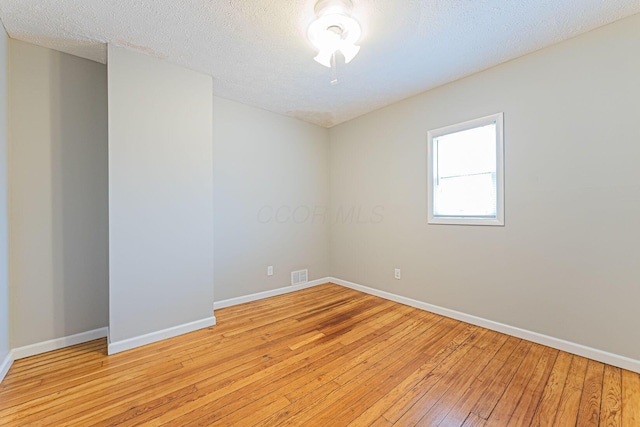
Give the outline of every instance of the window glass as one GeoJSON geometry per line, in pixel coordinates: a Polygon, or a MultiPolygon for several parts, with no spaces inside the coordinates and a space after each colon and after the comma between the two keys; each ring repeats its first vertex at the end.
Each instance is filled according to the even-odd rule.
{"type": "Polygon", "coordinates": [[[503,148],[502,133],[502,114],[499,114],[435,130],[429,132],[429,223],[436,223],[503,225],[503,198],[502,153],[503,148]]]}

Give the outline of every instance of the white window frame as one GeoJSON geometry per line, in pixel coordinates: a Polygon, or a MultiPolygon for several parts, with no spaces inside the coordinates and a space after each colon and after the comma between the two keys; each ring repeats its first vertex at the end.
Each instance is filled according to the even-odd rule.
{"type": "Polygon", "coordinates": [[[428,131],[428,166],[427,170],[428,198],[428,224],[479,225],[504,226],[504,143],[503,112],[428,131]],[[434,177],[435,168],[434,147],[434,139],[444,135],[455,133],[475,128],[489,125],[495,123],[496,125],[496,196],[496,218],[490,218],[471,216],[434,216],[434,177]]]}

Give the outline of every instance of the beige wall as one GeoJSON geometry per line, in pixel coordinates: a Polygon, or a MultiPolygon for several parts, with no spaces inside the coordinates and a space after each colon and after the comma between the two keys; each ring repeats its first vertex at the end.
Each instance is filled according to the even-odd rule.
{"type": "Polygon", "coordinates": [[[107,326],[108,281],[107,234],[107,118],[106,67],[97,63],[22,42],[10,40],[9,93],[10,135],[9,173],[10,195],[10,252],[11,346],[15,348],[107,326]]]}
{"type": "Polygon", "coordinates": [[[364,213],[361,221],[332,221],[330,250],[333,276],[481,317],[634,358],[640,359],[639,335],[640,267],[640,176],[638,164],[640,157],[640,55],[640,14],[396,104],[331,129],[329,166],[331,208],[359,207],[364,213]],[[426,218],[427,130],[503,111],[505,119],[506,226],[500,227],[428,225],[426,218]],[[393,268],[402,268],[402,280],[393,280],[393,268]],[[381,222],[369,214],[376,208],[383,213],[381,222]]]}
{"type": "Polygon", "coordinates": [[[212,141],[212,78],[143,54],[109,45],[109,252],[110,256],[109,315],[110,344],[213,317],[213,164],[212,141]]]}
{"type": "MultiPolygon", "coordinates": [[[[328,130],[214,96],[212,112],[209,84],[194,83],[193,99],[160,104],[198,103],[185,118],[168,106],[162,121],[136,115],[154,106],[148,100],[163,95],[158,86],[178,90],[173,73],[192,73],[140,55],[115,63],[114,95],[112,161],[112,248],[116,261],[112,276],[112,339],[121,340],[210,315],[214,292],[217,301],[289,285],[291,269],[309,268],[310,279],[332,276],[640,360],[637,336],[640,265],[636,243],[640,240],[640,176],[636,160],[640,157],[640,84],[640,57],[632,54],[640,43],[640,16],[633,17],[407,100],[328,130]],[[501,111],[505,113],[506,226],[498,227],[428,225],[426,221],[426,135],[428,130],[501,111]],[[214,144],[200,143],[190,157],[176,134],[194,114],[199,124],[208,120],[214,144]],[[175,283],[187,270],[195,287],[187,291],[175,283]],[[147,123],[153,132],[130,131],[131,120],[147,123]],[[402,280],[393,280],[393,268],[402,268],[402,280]],[[266,265],[274,265],[274,277],[266,276],[266,265]],[[171,228],[175,223],[190,225],[179,230],[171,228]]],[[[16,41],[10,41],[10,239],[12,347],[18,347],[107,325],[107,169],[106,68],[101,65],[16,41]]],[[[0,105],[0,144],[3,115],[0,105]]],[[[197,125],[199,137],[208,133],[197,125]]]]}
{"type": "Polygon", "coordinates": [[[214,96],[214,128],[215,244],[215,293],[217,301],[287,286],[291,283],[290,271],[308,268],[310,280],[326,277],[329,273],[328,258],[328,224],[323,215],[326,210],[328,192],[327,163],[328,147],[327,143],[328,131],[323,128],[214,96]],[[274,266],[274,276],[268,277],[266,273],[268,264],[274,266]]]}
{"type": "Polygon", "coordinates": [[[9,337],[9,308],[8,301],[9,297],[8,290],[8,232],[7,177],[7,139],[8,135],[7,108],[8,45],[9,41],[6,31],[0,22],[0,381],[2,378],[1,365],[10,352],[9,337]]]}

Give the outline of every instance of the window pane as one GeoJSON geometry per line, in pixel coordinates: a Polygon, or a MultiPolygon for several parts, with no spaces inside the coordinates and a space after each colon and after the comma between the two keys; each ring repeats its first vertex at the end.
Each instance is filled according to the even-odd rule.
{"type": "Polygon", "coordinates": [[[439,177],[449,177],[490,172],[496,172],[496,125],[494,123],[489,125],[449,134],[437,137],[434,141],[437,147],[437,168],[439,177]]]}
{"type": "Polygon", "coordinates": [[[434,216],[459,216],[490,217],[495,218],[497,214],[496,196],[497,192],[496,179],[496,123],[440,136],[434,139],[434,152],[436,164],[434,169],[434,216]]]}
{"type": "Polygon", "coordinates": [[[474,175],[445,178],[441,178],[436,186],[435,199],[435,216],[476,216],[495,217],[497,213],[496,208],[496,173],[486,173],[474,175]]]}

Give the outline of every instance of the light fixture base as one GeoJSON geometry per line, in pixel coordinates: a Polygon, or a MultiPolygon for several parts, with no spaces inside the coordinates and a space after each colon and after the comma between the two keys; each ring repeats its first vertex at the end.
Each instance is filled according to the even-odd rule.
{"type": "Polygon", "coordinates": [[[319,0],[315,7],[317,18],[312,22],[307,31],[308,40],[318,49],[318,53],[314,59],[325,67],[332,68],[332,59],[335,64],[335,54],[338,50],[345,58],[345,63],[349,63],[356,55],[361,47],[356,45],[361,35],[361,29],[359,24],[350,14],[353,7],[351,0],[319,0]]]}
{"type": "Polygon", "coordinates": [[[316,16],[320,17],[324,15],[332,13],[336,13],[340,14],[347,15],[353,10],[353,4],[351,0],[319,0],[316,4],[314,10],[316,16]]]}

